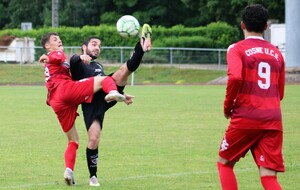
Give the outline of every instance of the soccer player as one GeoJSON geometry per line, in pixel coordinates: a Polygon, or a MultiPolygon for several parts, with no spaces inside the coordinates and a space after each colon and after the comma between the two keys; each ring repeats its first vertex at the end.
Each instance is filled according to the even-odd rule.
{"type": "Polygon", "coordinates": [[[117,91],[117,87],[112,77],[100,76],[86,78],[79,81],[73,81],[69,72],[69,64],[66,60],[66,57],[63,51],[63,45],[57,33],[47,33],[42,37],[41,41],[43,48],[49,53],[46,55],[42,55],[38,61],[45,63],[45,81],[48,92],[47,99],[47,104],[51,106],[57,117],[61,125],[62,129],[65,133],[68,139],[68,145],[64,154],[66,168],[64,174],[64,178],[67,185],[74,185],[75,183],[73,173],[76,157],[76,153],[79,143],[79,138],[75,124],[75,120],[77,116],[77,108],[79,104],[91,102],[93,97],[93,94],[101,89],[105,92],[105,101],[124,101],[125,97],[117,91]]]}
{"type": "Polygon", "coordinates": [[[245,39],[229,46],[227,52],[228,74],[228,79],[224,104],[224,114],[225,118],[230,119],[230,123],[221,142],[217,164],[221,185],[223,190],[237,190],[238,186],[233,169],[236,163],[250,150],[259,171],[261,183],[264,189],[269,190],[280,190],[282,189],[277,179],[277,172],[285,172],[282,150],[283,134],[282,118],[280,104],[284,96],[285,74],[285,65],[283,57],[279,50],[275,46],[264,40],[262,36],[264,31],[267,27],[268,15],[268,11],[261,5],[255,4],[245,7],[242,13],[241,29],[243,30],[245,39]]]}
{"type": "MultiPolygon", "coordinates": [[[[98,150],[101,133],[103,126],[103,122],[105,113],[108,109],[116,104],[116,102],[110,102],[108,103],[104,100],[105,92],[101,90],[95,94],[91,103],[82,103],[82,109],[85,123],[88,134],[88,142],[86,150],[86,156],[88,169],[90,174],[90,178],[89,182],[90,186],[100,186],[97,176],[98,150]]],[[[98,62],[96,60],[100,54],[101,50],[101,40],[97,37],[90,37],[83,42],[82,47],[82,55],[73,55],[70,60],[70,69],[73,80],[80,80],[83,78],[94,76],[105,76],[103,66],[98,62]]],[[[136,45],[133,53],[129,60],[118,69],[115,73],[111,74],[117,84],[119,92],[123,93],[128,77],[138,68],[143,57],[144,53],[151,50],[151,40],[152,30],[148,24],[144,24],[142,30],[140,40],[136,45]]],[[[124,93],[126,98],[124,102],[129,105],[133,102],[133,97],[124,93]]]]}

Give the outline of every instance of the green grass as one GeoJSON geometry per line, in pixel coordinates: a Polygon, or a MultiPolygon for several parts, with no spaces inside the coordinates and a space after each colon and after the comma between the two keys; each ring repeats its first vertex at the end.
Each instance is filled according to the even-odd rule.
{"type": "MultiPolygon", "coordinates": [[[[174,86],[142,86],[126,87],[126,92],[136,96],[134,104],[128,106],[120,103],[109,111],[106,116],[100,147],[99,175],[101,182],[101,189],[112,190],[171,190],[194,189],[213,190],[220,189],[216,166],[218,147],[228,123],[222,113],[222,105],[226,86],[174,86]]],[[[0,117],[0,189],[70,189],[63,183],[63,173],[64,169],[63,156],[67,141],[52,110],[45,104],[46,90],[44,86],[0,86],[0,117]]],[[[286,172],[278,174],[278,178],[284,189],[294,190],[299,189],[300,173],[300,122],[299,118],[300,102],[300,86],[288,85],[286,89],[286,95],[282,104],[284,128],[284,149],[286,172]]],[[[250,154],[249,154],[237,164],[235,169],[240,189],[246,190],[261,189],[258,172],[250,154]]],[[[76,122],[81,140],[76,160],[75,175],[78,185],[75,189],[95,189],[88,186],[88,174],[85,157],[85,151],[87,136],[81,115],[76,122]]]]}
{"type": "MultiPolygon", "coordinates": [[[[221,76],[226,75],[226,71],[222,70],[209,70],[181,69],[173,67],[163,67],[159,66],[149,67],[142,65],[135,73],[134,83],[137,84],[196,84],[205,83],[221,76]]],[[[0,64],[0,85],[13,84],[23,84],[44,85],[44,69],[43,64],[0,64]]],[[[119,66],[108,66],[104,65],[106,75],[109,74],[117,70],[119,66]]]]}
{"type": "Polygon", "coordinates": [[[44,76],[43,65],[39,64],[0,64],[0,84],[44,84],[44,76]]]}
{"type": "Polygon", "coordinates": [[[188,69],[181,69],[174,67],[163,67],[159,66],[149,67],[143,67],[142,65],[142,67],[138,69],[135,73],[135,83],[138,84],[196,84],[205,83],[224,75],[226,75],[226,71],[222,70],[210,70],[188,69]]]}

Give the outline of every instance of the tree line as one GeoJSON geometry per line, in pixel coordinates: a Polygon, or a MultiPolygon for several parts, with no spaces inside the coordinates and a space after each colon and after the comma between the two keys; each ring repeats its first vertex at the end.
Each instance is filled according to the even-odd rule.
{"type": "MultiPolygon", "coordinates": [[[[282,23],[284,20],[285,0],[279,0],[196,0],[150,0],[90,0],[86,1],[78,0],[59,0],[59,26],[77,27],[90,26],[97,26],[103,24],[114,25],[119,17],[127,14],[135,16],[141,23],[149,23],[153,25],[157,25],[167,27],[171,27],[177,25],[192,27],[204,26],[213,22],[224,22],[234,26],[239,26],[241,10],[248,4],[258,3],[262,4],[269,10],[270,18],[275,19],[282,23]]],[[[0,29],[20,28],[22,22],[31,22],[34,28],[48,27],[52,25],[52,4],[51,0],[0,0],[0,29]]]]}

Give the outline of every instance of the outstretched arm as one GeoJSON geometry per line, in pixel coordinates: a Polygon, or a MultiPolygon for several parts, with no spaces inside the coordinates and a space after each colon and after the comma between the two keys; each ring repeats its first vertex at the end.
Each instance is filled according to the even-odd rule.
{"type": "Polygon", "coordinates": [[[70,70],[72,77],[73,80],[80,80],[84,78],[85,78],[83,71],[84,71],[82,67],[81,62],[80,55],[74,54],[70,59],[70,70]]]}
{"type": "Polygon", "coordinates": [[[39,59],[39,62],[44,63],[50,62],[49,61],[49,57],[47,55],[43,54],[39,59]]]}
{"type": "Polygon", "coordinates": [[[44,63],[57,64],[55,65],[60,64],[66,61],[66,56],[63,51],[62,51],[56,50],[58,51],[53,51],[47,54],[48,55],[44,54],[39,58],[39,62],[44,63]]]}

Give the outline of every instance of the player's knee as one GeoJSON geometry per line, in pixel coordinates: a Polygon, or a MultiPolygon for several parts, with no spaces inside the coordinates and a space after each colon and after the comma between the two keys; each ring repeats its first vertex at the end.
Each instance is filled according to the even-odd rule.
{"type": "Polygon", "coordinates": [[[260,166],[259,169],[260,172],[260,176],[276,176],[276,171],[272,169],[267,168],[260,166]]]}
{"type": "Polygon", "coordinates": [[[99,91],[102,87],[102,82],[105,77],[99,76],[95,76],[94,79],[94,92],[95,92],[99,91]]]}
{"type": "Polygon", "coordinates": [[[89,143],[89,148],[92,149],[96,149],[98,146],[99,142],[99,138],[94,137],[90,137],[89,140],[88,145],[89,143]]]}
{"type": "Polygon", "coordinates": [[[101,76],[95,76],[94,79],[94,84],[98,86],[101,86],[102,82],[105,77],[101,76]]]}

